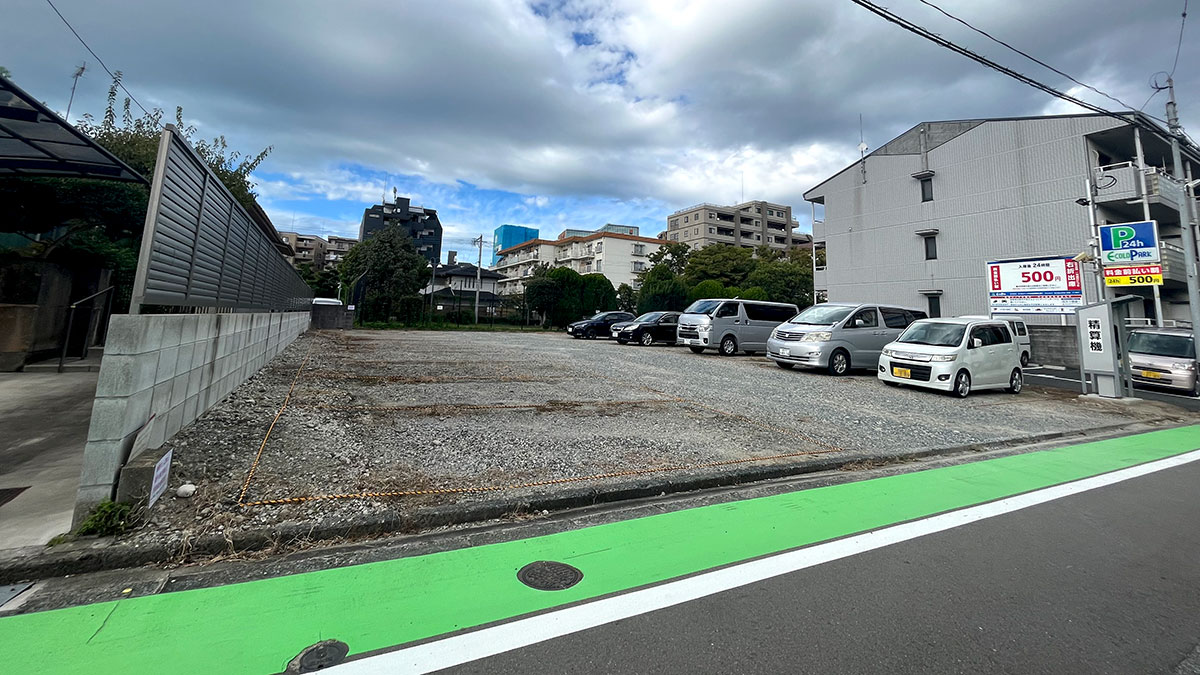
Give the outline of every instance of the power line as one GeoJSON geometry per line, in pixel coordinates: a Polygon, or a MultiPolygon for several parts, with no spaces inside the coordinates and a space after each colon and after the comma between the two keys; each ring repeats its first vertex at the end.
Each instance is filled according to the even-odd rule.
{"type": "Polygon", "coordinates": [[[1131,105],[1095,87],[1085,83],[1049,64],[971,24],[927,0],[918,0],[918,1],[996,43],[1044,67],[1076,84],[1094,92],[1118,104],[1126,109],[1133,110],[1131,105]]]}
{"type": "Polygon", "coordinates": [[[62,21],[66,25],[79,41],[96,60],[109,75],[138,107],[142,110],[144,114],[149,115],[150,113],[132,94],[88,44],[58,9],[51,0],[45,0],[62,21]]]}
{"type": "Polygon", "coordinates": [[[1181,50],[1183,33],[1186,23],[1188,0],[1184,0],[1184,6],[1182,14],[1177,49],[1171,71],[1169,77],[1173,78],[1178,62],[1181,50]]]}

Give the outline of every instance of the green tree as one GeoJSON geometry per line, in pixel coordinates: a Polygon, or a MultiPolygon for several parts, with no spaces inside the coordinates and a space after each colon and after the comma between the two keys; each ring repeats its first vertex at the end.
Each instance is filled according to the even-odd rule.
{"type": "Polygon", "coordinates": [[[740,298],[748,300],[754,300],[765,301],[769,300],[768,296],[765,290],[760,287],[755,286],[744,290],[739,296],[740,298]]]}
{"type": "Polygon", "coordinates": [[[726,297],[724,288],[719,281],[711,280],[705,280],[692,287],[688,295],[689,302],[707,298],[721,298],[726,297]]]}
{"type": "Polygon", "coordinates": [[[532,311],[539,313],[542,317],[543,326],[549,327],[556,309],[562,300],[562,291],[558,283],[544,275],[532,277],[525,285],[525,295],[527,304],[532,311]]]}
{"type": "Polygon", "coordinates": [[[646,273],[644,282],[638,296],[637,313],[642,313],[667,310],[676,311],[684,309],[687,303],[687,287],[667,264],[660,264],[653,267],[646,273]]]}
{"type": "Polygon", "coordinates": [[[614,310],[618,307],[618,298],[610,280],[602,274],[593,273],[581,276],[580,298],[581,309],[585,313],[614,310]]]}
{"type": "Polygon", "coordinates": [[[771,301],[795,303],[802,308],[812,304],[813,279],[809,252],[803,249],[803,253],[771,262],[760,262],[748,278],[747,283],[763,289],[771,301]]]}
{"type": "Polygon", "coordinates": [[[623,311],[632,312],[636,311],[638,298],[637,291],[628,284],[621,283],[616,290],[618,308],[623,311]]]}
{"type": "Polygon", "coordinates": [[[315,297],[331,298],[336,297],[339,278],[336,268],[328,267],[319,271],[314,270],[310,263],[304,262],[297,266],[297,271],[305,282],[313,291],[315,297]]]}
{"type": "Polygon", "coordinates": [[[670,242],[660,245],[659,249],[646,257],[652,267],[664,264],[676,275],[683,275],[692,249],[688,244],[680,242],[670,242]]]}
{"type": "Polygon", "coordinates": [[[587,309],[582,306],[582,277],[572,269],[564,267],[551,269],[547,274],[547,278],[558,284],[560,295],[559,301],[551,313],[551,323],[556,326],[563,327],[567,324],[580,319],[582,314],[587,309]]]}
{"type": "Polygon", "coordinates": [[[6,78],[11,79],[11,71],[4,66],[0,66],[0,76],[6,78]]]}
{"type": "Polygon", "coordinates": [[[739,286],[743,284],[756,265],[752,249],[721,245],[712,245],[692,252],[688,259],[684,276],[689,283],[694,285],[706,280],[716,280],[724,286],[739,286]]]}
{"type": "Polygon", "coordinates": [[[351,298],[353,303],[361,299],[363,321],[388,321],[399,314],[402,298],[414,295],[428,283],[430,270],[426,259],[417,252],[407,232],[398,226],[393,225],[376,232],[371,238],[352,247],[338,267],[338,274],[348,290],[362,274],[356,286],[357,291],[351,298]]]}

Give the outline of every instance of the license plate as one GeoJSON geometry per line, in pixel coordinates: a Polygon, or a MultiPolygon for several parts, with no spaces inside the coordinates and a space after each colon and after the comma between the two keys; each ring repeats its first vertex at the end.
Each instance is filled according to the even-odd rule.
{"type": "Polygon", "coordinates": [[[573,328],[569,327],[567,329],[568,334],[573,333],[573,328]]]}
{"type": "Polygon", "coordinates": [[[780,355],[784,357],[789,357],[790,355],[790,349],[788,348],[781,348],[779,351],[780,355]]]}
{"type": "Polygon", "coordinates": [[[619,331],[613,331],[611,335],[615,338],[619,336],[619,331]]]}
{"type": "Polygon", "coordinates": [[[691,345],[699,345],[701,344],[700,340],[696,339],[688,339],[687,341],[686,339],[686,344],[691,345]]]}
{"type": "Polygon", "coordinates": [[[1142,371],[1142,376],[1149,379],[1161,379],[1162,374],[1154,371],[1142,371]]]}
{"type": "Polygon", "coordinates": [[[911,370],[906,368],[893,367],[893,376],[901,378],[911,378],[911,370]]]}

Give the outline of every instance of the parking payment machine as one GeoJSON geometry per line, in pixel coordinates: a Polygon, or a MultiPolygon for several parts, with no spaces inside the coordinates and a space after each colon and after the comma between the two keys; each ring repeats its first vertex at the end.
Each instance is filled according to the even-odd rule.
{"type": "Polygon", "coordinates": [[[1138,296],[1123,296],[1076,308],[1077,325],[1080,354],[1080,369],[1083,393],[1092,393],[1109,398],[1119,398],[1132,395],[1132,383],[1129,375],[1128,356],[1125,349],[1129,332],[1127,325],[1130,303],[1142,301],[1138,296]]]}

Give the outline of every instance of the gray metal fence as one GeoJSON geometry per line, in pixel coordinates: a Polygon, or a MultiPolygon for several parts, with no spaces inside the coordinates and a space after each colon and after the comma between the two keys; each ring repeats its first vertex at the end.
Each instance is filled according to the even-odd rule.
{"type": "Polygon", "coordinates": [[[247,212],[171,124],[165,127],[160,142],[130,309],[130,313],[139,313],[142,305],[157,305],[225,308],[264,311],[302,310],[309,307],[312,293],[280,251],[285,245],[261,211],[253,215],[247,212]]]}

